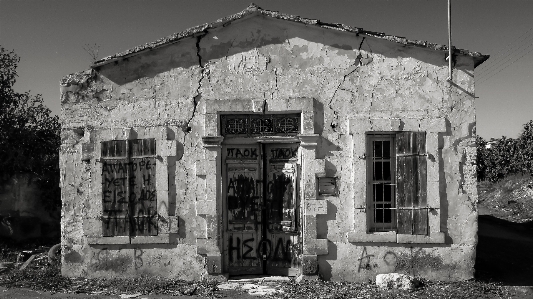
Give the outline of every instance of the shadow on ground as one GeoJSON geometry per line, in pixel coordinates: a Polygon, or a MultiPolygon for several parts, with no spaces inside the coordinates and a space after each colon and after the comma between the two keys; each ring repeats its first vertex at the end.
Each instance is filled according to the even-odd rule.
{"type": "Polygon", "coordinates": [[[496,282],[510,286],[529,286],[533,292],[533,221],[525,223],[516,223],[505,221],[489,215],[479,215],[478,244],[476,258],[476,278],[482,281],[491,282],[496,282]]]}

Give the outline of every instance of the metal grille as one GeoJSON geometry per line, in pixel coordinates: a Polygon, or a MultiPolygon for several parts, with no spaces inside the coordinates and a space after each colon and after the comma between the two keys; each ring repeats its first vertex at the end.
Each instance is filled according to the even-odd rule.
{"type": "Polygon", "coordinates": [[[257,136],[280,135],[288,135],[290,136],[299,134],[301,126],[301,118],[300,114],[239,114],[235,115],[221,115],[221,136],[257,136]]]}
{"type": "Polygon", "coordinates": [[[370,206],[371,212],[370,216],[372,221],[371,231],[390,231],[396,229],[395,189],[394,144],[394,139],[392,135],[382,135],[371,137],[371,175],[370,179],[371,189],[371,199],[370,206]]]}

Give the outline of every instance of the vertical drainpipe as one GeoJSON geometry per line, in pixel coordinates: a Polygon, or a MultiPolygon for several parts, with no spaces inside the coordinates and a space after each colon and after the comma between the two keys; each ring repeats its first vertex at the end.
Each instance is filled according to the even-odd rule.
{"type": "Polygon", "coordinates": [[[448,54],[449,74],[448,81],[450,81],[451,83],[452,77],[452,48],[451,29],[451,0],[448,0],[448,43],[449,41],[448,49],[449,47],[448,54]]]}

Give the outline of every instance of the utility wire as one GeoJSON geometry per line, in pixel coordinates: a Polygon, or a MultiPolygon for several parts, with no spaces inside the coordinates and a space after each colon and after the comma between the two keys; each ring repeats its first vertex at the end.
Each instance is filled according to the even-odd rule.
{"type": "MultiPolygon", "coordinates": [[[[518,51],[523,48],[524,45],[527,44],[529,38],[530,38],[533,37],[533,35],[528,36],[530,37],[522,40],[525,43],[518,47],[515,46],[516,39],[514,43],[509,43],[507,47],[499,51],[497,54],[493,55],[493,57],[498,57],[498,55],[511,48],[511,47],[515,47],[514,48],[511,52],[507,54],[506,59],[501,60],[497,60],[493,63],[486,64],[481,66],[481,70],[478,71],[478,75],[480,78],[489,74],[494,70],[500,68],[501,64],[513,58],[512,56],[518,51]]],[[[532,30],[533,30],[533,27],[520,36],[520,38],[532,30]]],[[[519,52],[518,55],[520,55],[519,52]]]]}
{"type": "Polygon", "coordinates": [[[533,45],[533,41],[526,49],[527,51],[517,58],[515,57],[517,56],[511,57],[513,58],[510,57],[504,61],[506,63],[504,64],[499,63],[501,64],[500,65],[496,70],[496,68],[485,74],[479,78],[479,83],[483,82],[491,78],[495,75],[499,73],[513,64],[523,57],[530,53],[533,49],[532,47],[533,45]]]}
{"type": "MultiPolygon", "coordinates": [[[[509,49],[520,40],[524,40],[521,38],[523,37],[531,31],[533,30],[533,27],[531,27],[521,35],[518,37],[512,42],[507,44],[507,47],[501,49],[496,53],[490,55],[496,57],[506,51],[509,49]]],[[[491,66],[489,64],[488,66],[484,64],[479,67],[482,69],[489,67],[491,66]]]]}
{"type": "Polygon", "coordinates": [[[502,56],[498,57],[497,58],[494,63],[489,64],[488,67],[481,71],[479,74],[481,77],[485,76],[489,74],[493,71],[499,69],[502,65],[518,56],[522,55],[533,43],[533,39],[530,39],[525,43],[514,50],[503,57],[502,56]],[[530,41],[529,45],[526,43],[530,41]]]}
{"type": "Polygon", "coordinates": [[[514,58],[520,55],[522,55],[519,57],[521,57],[525,56],[524,51],[527,51],[526,54],[530,52],[528,50],[533,44],[533,39],[532,42],[528,45],[525,44],[521,46],[515,51],[506,56],[504,59],[499,60],[492,65],[492,67],[479,75],[479,79],[481,79],[490,75],[494,72],[492,71],[498,71],[506,67],[506,63],[513,60],[514,62],[514,58]]]}
{"type": "MultiPolygon", "coordinates": [[[[532,52],[533,50],[533,48],[532,48],[527,52],[510,63],[500,70],[489,77],[487,77],[478,82],[478,84],[482,83],[488,80],[505,69],[510,66],[523,57],[528,54],[532,52]]],[[[531,44],[532,46],[533,44],[533,43],[531,44]]]]}
{"type": "Polygon", "coordinates": [[[530,48],[532,47],[533,43],[532,41],[525,49],[524,49],[518,53],[515,53],[515,55],[511,55],[507,57],[496,62],[492,68],[486,72],[482,73],[481,74],[481,75],[476,76],[478,80],[481,80],[491,76],[495,73],[499,72],[504,69],[507,68],[509,63],[512,62],[514,63],[517,59],[518,58],[516,57],[521,58],[530,53],[530,48]]]}

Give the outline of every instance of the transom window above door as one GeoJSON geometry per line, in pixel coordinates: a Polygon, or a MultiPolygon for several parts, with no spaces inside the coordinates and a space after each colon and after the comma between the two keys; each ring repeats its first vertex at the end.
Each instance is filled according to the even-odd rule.
{"type": "Polygon", "coordinates": [[[220,118],[221,124],[221,135],[224,136],[244,137],[259,136],[294,136],[301,133],[301,117],[299,113],[294,113],[292,114],[235,114],[231,115],[227,114],[222,114],[220,118]]]}

